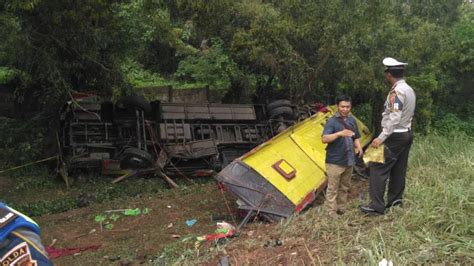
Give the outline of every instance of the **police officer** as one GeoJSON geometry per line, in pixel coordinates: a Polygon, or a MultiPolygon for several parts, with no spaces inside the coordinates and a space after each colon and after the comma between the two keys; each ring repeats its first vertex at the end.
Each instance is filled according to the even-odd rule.
{"type": "Polygon", "coordinates": [[[385,163],[371,163],[370,166],[369,190],[371,201],[368,206],[360,206],[361,211],[367,214],[374,215],[380,215],[384,214],[386,209],[397,205],[401,205],[405,186],[405,179],[409,152],[413,139],[413,135],[411,129],[415,107],[416,97],[414,91],[406,82],[403,78],[406,63],[400,62],[393,58],[388,57],[383,60],[385,67],[385,79],[392,86],[385,102],[385,109],[382,115],[382,122],[381,120],[382,131],[378,137],[373,140],[371,144],[374,148],[378,148],[383,142],[384,146],[384,151],[385,163]],[[384,197],[387,180],[388,180],[387,204],[385,204],[384,197]]]}
{"type": "Polygon", "coordinates": [[[11,208],[0,202],[0,265],[5,266],[9,265],[13,266],[34,265],[45,266],[54,264],[49,259],[44,247],[41,242],[39,226],[30,218],[11,208]]]}

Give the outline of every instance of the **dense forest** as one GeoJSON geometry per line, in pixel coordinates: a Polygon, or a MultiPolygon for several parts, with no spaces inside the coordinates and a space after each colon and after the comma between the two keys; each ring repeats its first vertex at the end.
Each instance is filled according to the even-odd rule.
{"type": "Polygon", "coordinates": [[[410,1],[381,1],[231,0],[194,1],[190,0],[87,0],[81,1],[47,0],[7,0],[0,4],[0,80],[2,91],[12,93],[17,113],[15,117],[0,117],[2,161],[21,161],[41,157],[45,147],[53,143],[58,110],[73,91],[93,91],[107,98],[116,99],[122,95],[136,94],[138,87],[172,85],[181,88],[197,86],[208,86],[222,95],[222,101],[229,103],[267,103],[270,99],[287,98],[298,104],[317,102],[332,103],[335,96],[344,93],[353,97],[356,114],[374,127],[389,86],[384,81],[382,59],[388,56],[407,62],[407,81],[415,89],[418,98],[415,125],[416,132],[423,134],[435,132],[462,131],[472,134],[474,127],[474,107],[472,92],[474,81],[474,6],[467,1],[457,0],[410,1]]]}

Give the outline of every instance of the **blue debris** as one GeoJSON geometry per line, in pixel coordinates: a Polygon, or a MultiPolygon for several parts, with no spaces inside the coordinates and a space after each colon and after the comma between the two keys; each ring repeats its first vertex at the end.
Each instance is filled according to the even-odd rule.
{"type": "Polygon", "coordinates": [[[192,226],[198,221],[196,219],[192,219],[188,220],[185,222],[189,228],[190,227],[192,226]]]}

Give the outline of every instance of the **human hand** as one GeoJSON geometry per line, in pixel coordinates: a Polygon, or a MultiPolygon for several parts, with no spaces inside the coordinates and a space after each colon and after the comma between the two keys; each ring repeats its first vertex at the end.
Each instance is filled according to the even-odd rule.
{"type": "Polygon", "coordinates": [[[355,133],[353,131],[346,129],[343,130],[338,132],[338,135],[341,137],[352,137],[355,133]]]}
{"type": "Polygon", "coordinates": [[[376,138],[372,141],[371,145],[372,147],[377,148],[381,145],[379,144],[382,144],[382,140],[378,139],[380,138],[376,138]]]}
{"type": "Polygon", "coordinates": [[[364,152],[362,148],[356,147],[355,148],[355,154],[358,155],[359,158],[362,158],[364,152]]]}

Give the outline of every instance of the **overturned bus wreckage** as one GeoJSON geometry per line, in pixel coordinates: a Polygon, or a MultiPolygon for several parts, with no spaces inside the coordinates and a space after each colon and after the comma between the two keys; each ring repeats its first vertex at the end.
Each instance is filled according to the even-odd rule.
{"type": "Polygon", "coordinates": [[[71,101],[64,105],[60,113],[60,137],[61,157],[67,173],[78,169],[100,169],[104,175],[121,175],[115,182],[132,175],[153,173],[168,178],[168,176],[204,176],[219,170],[249,150],[272,137],[298,121],[308,117],[314,113],[309,107],[304,108],[293,105],[288,100],[278,100],[267,105],[239,104],[200,104],[149,102],[140,96],[128,96],[116,102],[103,101],[93,94],[77,93],[71,96],[71,101]]]}
{"type": "MultiPolygon", "coordinates": [[[[253,215],[260,215],[270,221],[276,221],[302,211],[307,205],[314,201],[318,193],[324,189],[326,184],[325,167],[325,150],[326,144],[322,143],[321,138],[325,123],[335,113],[335,107],[329,107],[323,112],[319,112],[307,119],[288,128],[276,136],[235,160],[214,177],[228,190],[238,198],[237,203],[240,209],[247,211],[247,215],[238,228],[246,224],[253,215]]],[[[372,136],[368,128],[357,119],[358,126],[361,136],[361,145],[366,146],[370,143],[372,136]]]]}

